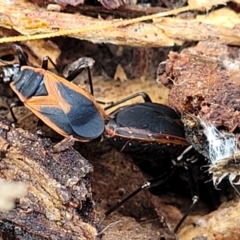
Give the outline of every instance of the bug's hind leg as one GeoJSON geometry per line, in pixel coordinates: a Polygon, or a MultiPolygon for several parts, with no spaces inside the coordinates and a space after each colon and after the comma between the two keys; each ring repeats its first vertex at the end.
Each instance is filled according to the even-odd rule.
{"type": "Polygon", "coordinates": [[[148,189],[152,187],[158,186],[162,184],[168,180],[168,179],[172,174],[174,170],[173,168],[171,172],[172,173],[167,172],[160,176],[156,178],[149,180],[142,185],[129,195],[121,201],[115,205],[105,212],[103,217],[102,217],[98,223],[99,227],[102,224],[106,217],[110,215],[113,212],[119,208],[126,202],[132,198],[137,194],[145,189],[148,189]]]}
{"type": "MultiPolygon", "coordinates": [[[[12,103],[11,104],[9,108],[10,113],[14,123],[17,123],[18,121],[18,120],[15,115],[13,111],[13,109],[17,107],[24,106],[23,101],[22,103],[19,99],[18,101],[16,101],[12,103]]],[[[39,119],[37,125],[37,127],[44,125],[43,124],[42,120],[39,119]]]]}

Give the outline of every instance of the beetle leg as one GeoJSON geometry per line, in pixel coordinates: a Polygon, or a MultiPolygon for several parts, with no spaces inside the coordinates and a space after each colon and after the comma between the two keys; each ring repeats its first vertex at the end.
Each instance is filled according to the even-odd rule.
{"type": "Polygon", "coordinates": [[[149,95],[143,92],[139,92],[134,94],[133,94],[116,102],[111,103],[110,105],[104,108],[104,110],[108,110],[109,109],[125,102],[132,99],[137,98],[135,97],[141,96],[143,98],[144,102],[152,102],[150,97],[148,96],[149,95]]]}
{"type": "Polygon", "coordinates": [[[113,101],[111,102],[105,102],[97,100],[96,99],[97,103],[105,105],[109,105],[115,103],[113,101]]]}
{"type": "Polygon", "coordinates": [[[17,121],[17,119],[13,111],[13,108],[20,106],[23,106],[24,105],[23,102],[21,102],[20,100],[12,103],[11,104],[9,108],[10,112],[14,122],[16,123],[17,121]]]}
{"type": "Polygon", "coordinates": [[[100,220],[98,223],[99,227],[101,225],[107,216],[109,216],[109,215],[120,207],[127,201],[132,198],[137,194],[143,190],[146,189],[157,186],[162,184],[171,176],[174,171],[175,168],[174,167],[169,175],[169,172],[165,172],[164,174],[156,178],[149,180],[142,185],[129,195],[114,206],[112,207],[104,213],[104,215],[100,220]]]}

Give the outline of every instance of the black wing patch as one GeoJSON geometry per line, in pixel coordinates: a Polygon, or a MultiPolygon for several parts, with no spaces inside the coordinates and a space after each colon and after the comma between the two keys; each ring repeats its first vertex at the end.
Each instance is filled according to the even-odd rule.
{"type": "Polygon", "coordinates": [[[88,139],[97,138],[103,133],[105,125],[104,120],[99,111],[92,101],[84,96],[63,84],[60,81],[57,86],[62,98],[71,107],[69,112],[65,113],[66,117],[68,120],[69,124],[75,133],[75,134],[88,139]]]}

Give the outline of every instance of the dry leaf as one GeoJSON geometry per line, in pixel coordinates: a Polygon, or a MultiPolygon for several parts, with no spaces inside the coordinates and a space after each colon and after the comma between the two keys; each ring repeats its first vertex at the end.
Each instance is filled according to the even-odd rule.
{"type": "Polygon", "coordinates": [[[237,15],[232,15],[231,23],[233,23],[232,28],[223,28],[221,23],[211,22],[207,24],[202,24],[202,20],[190,19],[185,20],[176,18],[162,18],[167,16],[174,15],[184,12],[201,9],[205,11],[211,9],[213,6],[226,3],[226,1],[207,1],[204,6],[199,7],[199,3],[192,2],[189,6],[160,13],[127,20],[108,20],[97,19],[71,14],[54,12],[50,12],[39,8],[32,4],[16,0],[14,5],[6,4],[5,0],[0,0],[0,25],[6,28],[13,29],[26,36],[19,36],[0,39],[0,43],[9,42],[32,40],[66,35],[70,35],[78,38],[100,43],[105,42],[121,45],[140,46],[154,47],[180,45],[185,41],[191,41],[206,40],[206,35],[209,40],[215,40],[222,43],[233,44],[238,45],[240,41],[238,27],[234,24],[239,22],[237,15]],[[150,19],[155,23],[141,23],[150,19]]]}

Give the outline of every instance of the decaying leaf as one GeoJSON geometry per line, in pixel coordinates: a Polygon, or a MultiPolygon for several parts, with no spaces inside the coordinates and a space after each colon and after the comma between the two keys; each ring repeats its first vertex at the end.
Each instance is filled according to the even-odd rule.
{"type": "MultiPolygon", "coordinates": [[[[214,40],[221,43],[234,44],[239,45],[239,31],[237,27],[239,23],[238,15],[232,16],[232,26],[223,27],[221,23],[214,22],[206,23],[204,21],[192,18],[188,19],[170,18],[169,16],[193,10],[200,10],[205,12],[218,4],[225,4],[227,1],[213,1],[202,4],[198,4],[192,3],[192,5],[169,11],[127,20],[120,19],[108,20],[96,19],[88,17],[58,12],[50,12],[42,9],[38,9],[35,5],[17,0],[15,2],[19,4],[10,5],[6,4],[4,0],[0,0],[0,12],[2,17],[0,19],[0,25],[5,28],[14,30],[26,36],[19,36],[4,38],[0,39],[0,43],[22,41],[47,38],[59,36],[70,35],[74,37],[100,43],[111,43],[119,45],[142,46],[152,47],[180,45],[186,41],[199,41],[208,39],[210,41],[214,40]],[[153,23],[142,23],[145,21],[153,21],[153,23]]],[[[228,16],[221,16],[226,18],[228,16]]]]}

